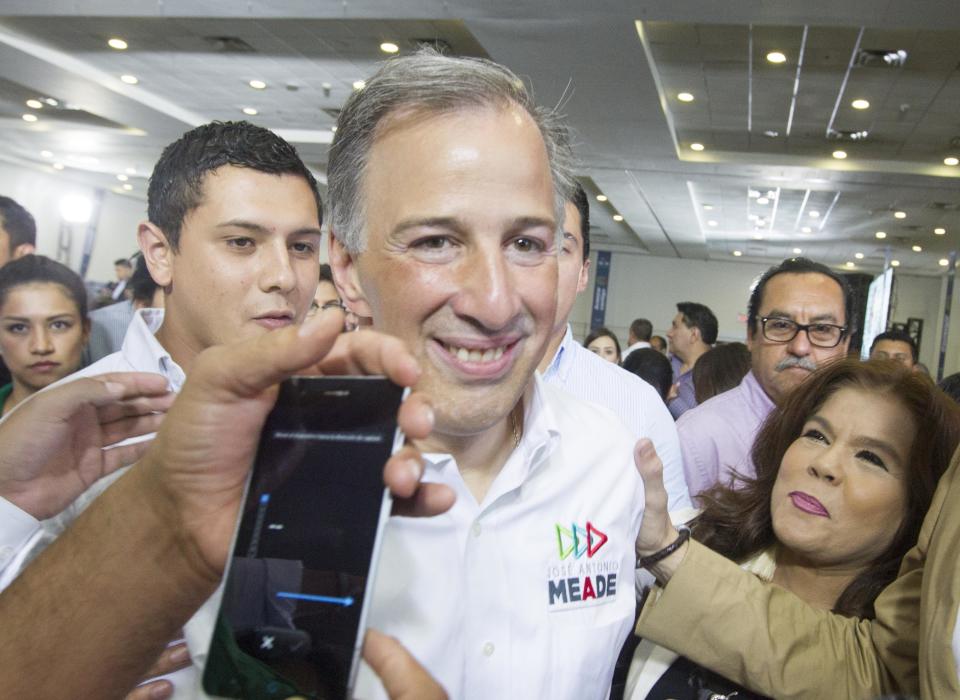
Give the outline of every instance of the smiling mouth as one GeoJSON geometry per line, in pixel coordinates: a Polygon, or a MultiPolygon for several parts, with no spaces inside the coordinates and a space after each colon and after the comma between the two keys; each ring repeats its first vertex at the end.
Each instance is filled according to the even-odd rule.
{"type": "Polygon", "coordinates": [[[483,349],[471,349],[452,345],[444,343],[443,346],[446,351],[457,358],[460,362],[468,362],[478,364],[490,363],[499,360],[507,350],[509,346],[507,345],[483,349]]]}

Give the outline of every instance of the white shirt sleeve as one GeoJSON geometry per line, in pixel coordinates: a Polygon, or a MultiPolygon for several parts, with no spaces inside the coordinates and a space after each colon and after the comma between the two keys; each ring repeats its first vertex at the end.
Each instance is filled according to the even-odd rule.
{"type": "Polygon", "coordinates": [[[31,549],[33,540],[40,536],[41,532],[40,521],[5,499],[0,498],[0,590],[6,587],[13,578],[20,567],[10,565],[31,549]]]}
{"type": "Polygon", "coordinates": [[[644,423],[640,434],[650,438],[663,464],[664,485],[668,494],[669,512],[692,508],[692,504],[685,477],[679,439],[675,421],[662,401],[649,400],[644,403],[643,412],[644,423]]]}

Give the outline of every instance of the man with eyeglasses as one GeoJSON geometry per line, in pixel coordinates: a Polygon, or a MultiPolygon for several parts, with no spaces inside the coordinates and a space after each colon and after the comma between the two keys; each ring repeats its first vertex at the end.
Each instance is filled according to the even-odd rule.
{"type": "Polygon", "coordinates": [[[805,258],[791,258],[768,270],[755,285],[748,303],[747,344],[751,352],[751,370],[738,386],[686,412],[677,422],[686,478],[692,497],[718,484],[726,484],[740,476],[755,477],[751,453],[755,436],[769,412],[818,367],[846,355],[852,330],[851,293],[846,281],[828,267],[805,258]]]}

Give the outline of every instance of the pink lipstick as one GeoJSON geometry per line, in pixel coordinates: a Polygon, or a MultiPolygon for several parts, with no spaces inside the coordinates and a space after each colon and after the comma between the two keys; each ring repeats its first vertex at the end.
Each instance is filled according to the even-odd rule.
{"type": "Polygon", "coordinates": [[[808,494],[796,491],[790,493],[789,496],[794,506],[800,510],[806,513],[822,517],[830,517],[829,513],[819,500],[808,494]]]}

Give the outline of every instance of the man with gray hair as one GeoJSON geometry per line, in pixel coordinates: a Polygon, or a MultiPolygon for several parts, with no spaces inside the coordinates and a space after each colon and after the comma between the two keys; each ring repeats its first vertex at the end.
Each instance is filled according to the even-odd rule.
{"type": "MultiPolygon", "coordinates": [[[[372,318],[375,328],[403,339],[423,369],[416,389],[432,400],[436,430],[418,445],[426,458],[424,481],[449,485],[458,496],[452,510],[429,520],[392,519],[386,528],[369,624],[399,638],[455,698],[606,698],[617,652],[630,629],[634,613],[634,539],[642,509],[642,487],[632,462],[633,439],[613,414],[545,385],[534,372],[549,341],[557,308],[559,230],[572,182],[564,129],[553,114],[536,107],[518,76],[492,62],[422,52],[388,61],[343,107],[327,170],[332,214],[330,260],[342,299],[355,313],[372,318]]],[[[383,689],[364,671],[357,697],[384,697],[383,689]]]]}

